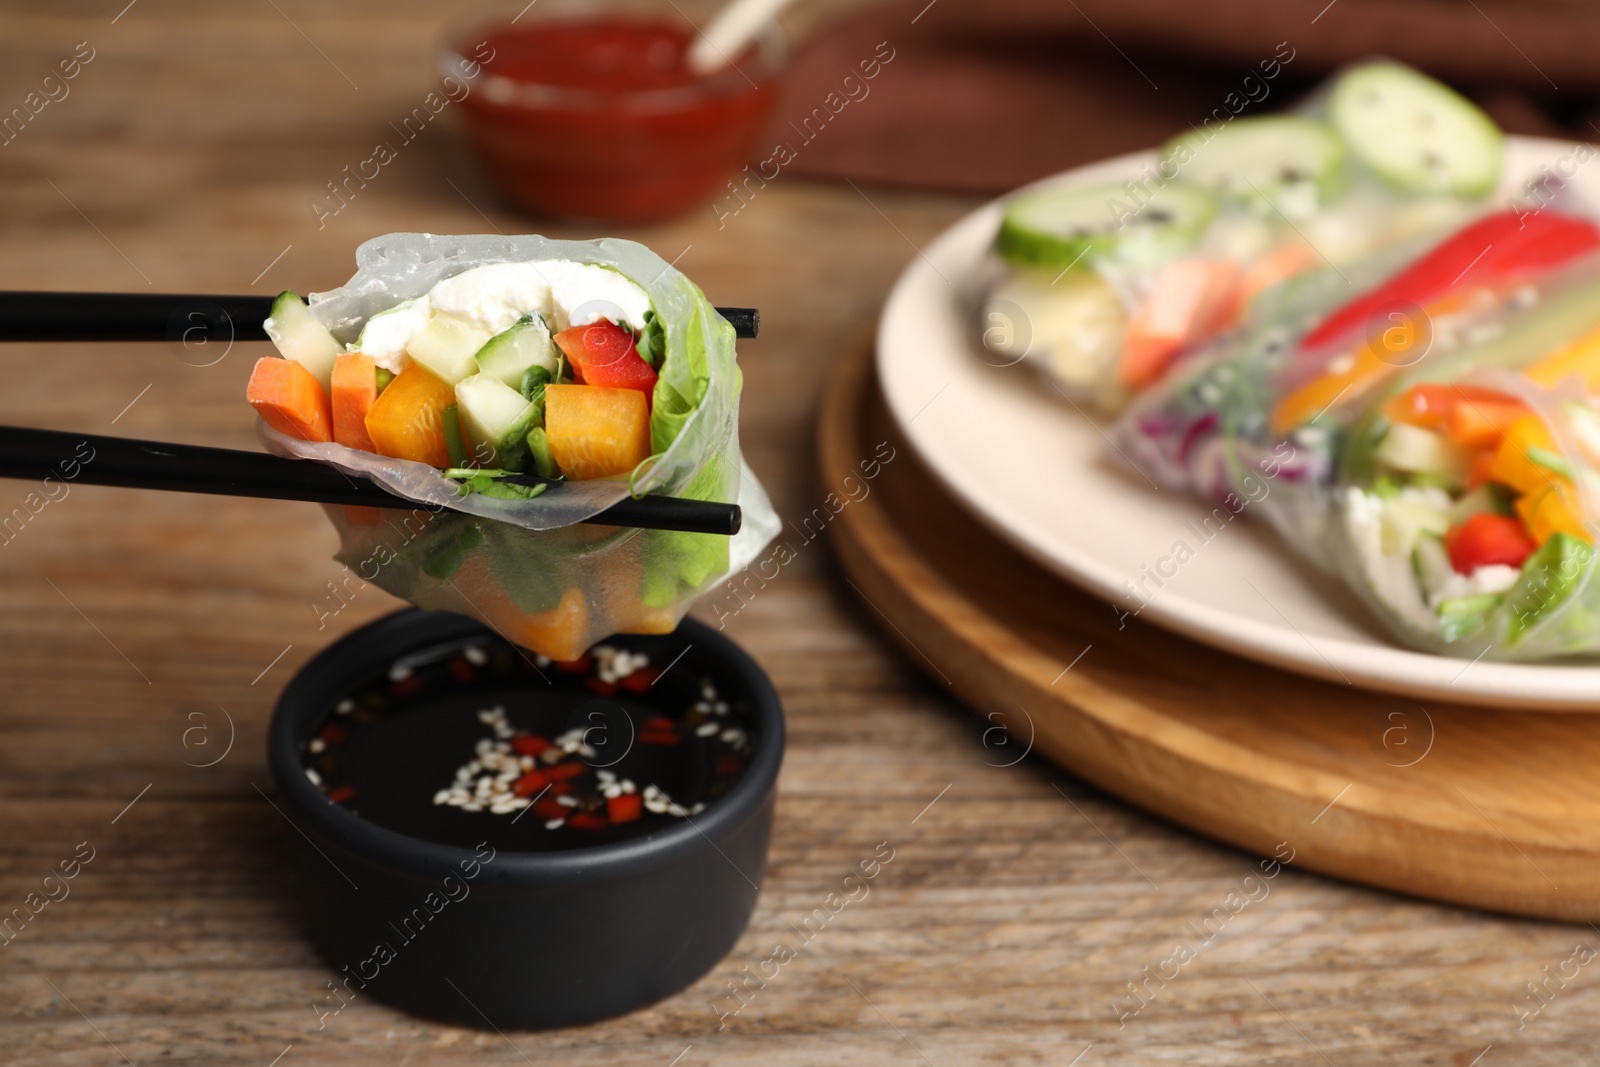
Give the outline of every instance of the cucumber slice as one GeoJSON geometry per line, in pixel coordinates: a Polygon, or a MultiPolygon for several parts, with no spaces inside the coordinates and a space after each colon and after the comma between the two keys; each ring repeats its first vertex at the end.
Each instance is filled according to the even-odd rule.
{"type": "Polygon", "coordinates": [[[1412,551],[1419,539],[1425,535],[1442,536],[1450,526],[1449,514],[1418,499],[1401,496],[1385,502],[1380,519],[1380,547],[1385,554],[1402,556],[1412,551]]]}
{"type": "Polygon", "coordinates": [[[424,329],[409,341],[405,350],[412,359],[449,385],[453,385],[480,371],[474,355],[490,338],[487,332],[450,316],[439,314],[433,316],[424,329]]]}
{"type": "Polygon", "coordinates": [[[1450,585],[1456,573],[1440,536],[1424,535],[1417,538],[1412,554],[1412,564],[1425,601],[1432,603],[1435,596],[1450,585]]]}
{"type": "Polygon", "coordinates": [[[1309,216],[1338,193],[1348,152],[1334,129],[1323,121],[1303,116],[1270,116],[1236,120],[1213,134],[1199,130],[1171,140],[1162,150],[1162,156],[1184,179],[1236,202],[1269,204],[1293,218],[1309,216]]]}
{"type": "Polygon", "coordinates": [[[331,388],[331,375],[336,356],[344,351],[343,347],[320,322],[316,320],[300,297],[292,291],[284,291],[275,300],[263,327],[282,355],[301,364],[327,389],[331,388]]]}
{"type": "Polygon", "coordinates": [[[1491,119],[1475,105],[1446,86],[1410,68],[1390,61],[1363,65],[1343,75],[1334,86],[1329,103],[1329,118],[1348,143],[1353,154],[1384,180],[1410,192],[1479,196],[1489,193],[1498,183],[1503,163],[1503,135],[1491,119]]]}
{"type": "Polygon", "coordinates": [[[534,367],[542,367],[553,376],[556,369],[557,351],[547,326],[539,316],[527,315],[505,331],[490,338],[477,352],[475,357],[481,372],[492,376],[511,388],[519,388],[526,371],[534,367]]]}
{"type": "Polygon", "coordinates": [[[1458,484],[1467,471],[1468,459],[1454,444],[1441,434],[1403,423],[1393,423],[1374,452],[1374,458],[1388,467],[1413,474],[1434,475],[1446,485],[1458,484]]]}
{"type": "Polygon", "coordinates": [[[1015,197],[1007,206],[996,241],[996,252],[1010,262],[1062,270],[1093,254],[1108,255],[1140,263],[1188,248],[1217,212],[1217,199],[1204,189],[1179,181],[1170,181],[1146,195],[1134,196],[1127,187],[1110,184],[1045,189],[1015,197]]]}
{"type": "Polygon", "coordinates": [[[481,466],[511,470],[522,470],[526,466],[527,452],[524,440],[529,430],[536,424],[537,408],[516,390],[486,372],[467,377],[456,384],[457,407],[469,441],[473,457],[481,466]]]}

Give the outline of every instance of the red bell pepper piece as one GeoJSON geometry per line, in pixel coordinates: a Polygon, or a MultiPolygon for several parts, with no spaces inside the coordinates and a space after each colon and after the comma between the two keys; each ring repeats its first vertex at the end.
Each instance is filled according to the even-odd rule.
{"type": "Polygon", "coordinates": [[[552,742],[542,736],[533,734],[524,734],[512,739],[511,744],[512,750],[520,755],[537,756],[550,747],[552,742]]]}
{"type": "Polygon", "coordinates": [[[354,798],[358,792],[354,786],[346,784],[330,790],[327,795],[328,799],[331,803],[340,804],[354,798]]]}
{"type": "Polygon", "coordinates": [[[579,812],[567,818],[567,824],[573,828],[578,829],[594,831],[606,829],[609,824],[605,816],[591,812],[579,812]]]}
{"type": "Polygon", "coordinates": [[[656,372],[638,353],[632,333],[610,322],[604,320],[590,325],[569,328],[556,334],[553,339],[566,355],[574,369],[575,376],[582,384],[602,387],[635,389],[643,392],[648,403],[651,399],[658,376],[656,372]]]}
{"type": "Polygon", "coordinates": [[[620,679],[618,684],[626,690],[637,693],[645,693],[660,675],[660,671],[656,668],[647,666],[635,670],[630,674],[620,679]]]}
{"type": "Polygon", "coordinates": [[[1508,211],[1488,215],[1456,232],[1384,283],[1337,308],[1303,339],[1302,348],[1315,348],[1367,323],[1387,305],[1404,303],[1427,306],[1460,285],[1500,287],[1559,266],[1600,247],[1600,229],[1592,221],[1545,210],[1536,214],[1508,211]]]}
{"type": "Polygon", "coordinates": [[[607,799],[607,810],[610,820],[613,824],[635,821],[641,817],[641,797],[637,794],[623,794],[618,796],[607,799]]]}
{"type": "Polygon", "coordinates": [[[1445,534],[1443,540],[1453,568],[1459,573],[1470,574],[1479,567],[1498,564],[1520,567],[1539,547],[1517,518],[1490,513],[1479,513],[1450,528],[1445,534]]]}
{"type": "Polygon", "coordinates": [[[542,819],[566,819],[570,810],[550,796],[532,803],[532,811],[542,819]]]}
{"type": "Polygon", "coordinates": [[[561,781],[575,777],[588,770],[588,766],[580,762],[567,762],[557,764],[550,767],[544,772],[552,780],[561,781]]]}
{"type": "Polygon", "coordinates": [[[512,786],[513,793],[519,797],[527,797],[539,794],[551,784],[551,779],[546,773],[535,770],[523,773],[512,786]]]}

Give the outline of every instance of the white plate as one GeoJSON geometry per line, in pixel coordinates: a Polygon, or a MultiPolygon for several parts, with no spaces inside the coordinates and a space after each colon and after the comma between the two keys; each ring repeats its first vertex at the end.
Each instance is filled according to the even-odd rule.
{"type": "MultiPolygon", "coordinates": [[[[1264,528],[1237,522],[1203,545],[1191,527],[1211,509],[1183,495],[1159,492],[1105,460],[1102,426],[1062,398],[1031,366],[997,367],[978,357],[970,343],[968,325],[990,263],[986,254],[1002,213],[997,201],[966,216],[927,247],[899,279],[885,307],[878,336],[877,367],[889,408],[905,437],[949,490],[986,524],[1044,566],[1109,601],[1132,604],[1124,588],[1186,541],[1195,553],[1144,607],[1139,617],[1231,653],[1318,678],[1430,700],[1551,710],[1600,711],[1600,667],[1504,664],[1431,655],[1398,647],[1339,583],[1302,568],[1264,528]]],[[[1503,199],[1509,199],[1541,165],[1571,159],[1572,143],[1512,137],[1503,199]]],[[[1040,184],[1123,181],[1157,158],[1151,151],[1125,156],[1069,172],[1040,184]]],[[[1600,209],[1600,161],[1578,167],[1573,183],[1585,207],[1600,209]]]]}

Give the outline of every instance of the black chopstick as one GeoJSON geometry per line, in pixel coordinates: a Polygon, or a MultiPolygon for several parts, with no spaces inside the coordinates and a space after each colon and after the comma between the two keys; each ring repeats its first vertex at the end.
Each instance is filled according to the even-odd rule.
{"type": "MultiPolygon", "coordinates": [[[[47,342],[218,341],[248,341],[268,339],[262,325],[276,296],[236,295],[0,291],[0,341],[47,342]]],[[[716,309],[734,328],[737,337],[751,340],[760,333],[758,309],[729,307],[716,309]]]]}
{"type": "MultiPolygon", "coordinates": [[[[57,483],[93,484],[187,492],[419,510],[441,510],[392,495],[368,480],[348,477],[330,466],[263,453],[49,430],[0,426],[0,478],[53,480],[57,483]]],[[[625,499],[585,521],[589,524],[733,536],[741,526],[739,505],[660,496],[625,499]]]]}

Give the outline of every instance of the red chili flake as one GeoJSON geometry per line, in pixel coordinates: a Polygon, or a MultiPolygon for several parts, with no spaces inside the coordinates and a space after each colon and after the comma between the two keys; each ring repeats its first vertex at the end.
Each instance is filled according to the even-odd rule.
{"type": "Polygon", "coordinates": [[[607,810],[610,820],[613,824],[629,822],[637,820],[641,817],[642,803],[639,794],[624,794],[607,799],[607,810]]]}
{"type": "Polygon", "coordinates": [[[616,683],[604,681],[596,677],[590,677],[584,678],[584,685],[592,691],[603,697],[608,697],[614,694],[618,687],[616,683]]]}
{"type": "Polygon", "coordinates": [[[556,796],[571,795],[577,791],[576,785],[570,781],[556,781],[551,783],[550,788],[550,794],[556,796]]]}
{"type": "Polygon", "coordinates": [[[450,660],[449,667],[451,672],[455,679],[462,683],[469,683],[476,679],[477,673],[473,666],[463,658],[450,660]]]}
{"type": "Polygon", "coordinates": [[[567,824],[577,829],[596,831],[606,829],[609,824],[606,818],[598,813],[590,812],[579,812],[567,818],[567,824]]]}
{"type": "Polygon", "coordinates": [[[523,734],[512,739],[511,744],[513,751],[521,755],[538,756],[551,746],[551,742],[542,736],[531,734],[523,734]]]}
{"type": "Polygon", "coordinates": [[[415,674],[411,674],[402,680],[392,683],[389,689],[390,693],[395,696],[402,696],[407,695],[421,688],[423,684],[422,676],[415,674]]]}
{"type": "Polygon", "coordinates": [[[553,665],[558,670],[569,673],[587,673],[591,668],[592,660],[589,654],[586,653],[576,659],[567,661],[554,660],[553,665]]]}
{"type": "Polygon", "coordinates": [[[343,726],[334,722],[328,722],[322,728],[319,735],[322,740],[329,744],[338,745],[347,739],[347,731],[343,726]]]}
{"type": "Polygon", "coordinates": [[[559,781],[575,777],[585,772],[589,768],[585,764],[575,761],[571,761],[556,764],[548,768],[545,772],[551,779],[559,781]]]}
{"type": "Polygon", "coordinates": [[[675,732],[677,728],[676,722],[669,718],[661,716],[651,716],[644,721],[641,726],[642,732],[675,732]]]}
{"type": "Polygon", "coordinates": [[[646,692],[660,675],[660,671],[656,668],[647,666],[638,669],[619,680],[620,686],[632,692],[639,693],[646,692]]]}
{"type": "Polygon", "coordinates": [[[513,785],[512,790],[516,796],[525,797],[537,794],[550,785],[550,778],[539,770],[525,772],[513,785]]]}
{"type": "Polygon", "coordinates": [[[347,784],[331,789],[327,794],[329,802],[337,804],[342,803],[356,797],[357,791],[354,786],[347,784]]]}
{"type": "Polygon", "coordinates": [[[542,819],[565,819],[568,813],[568,809],[553,798],[547,797],[532,803],[532,811],[542,819]]]}
{"type": "Polygon", "coordinates": [[[728,777],[739,774],[743,766],[743,759],[739,754],[731,752],[722,752],[715,758],[714,773],[719,776],[728,777]]]}
{"type": "Polygon", "coordinates": [[[660,746],[677,746],[681,741],[681,737],[675,733],[653,733],[640,733],[639,738],[640,743],[647,745],[660,746]]]}

